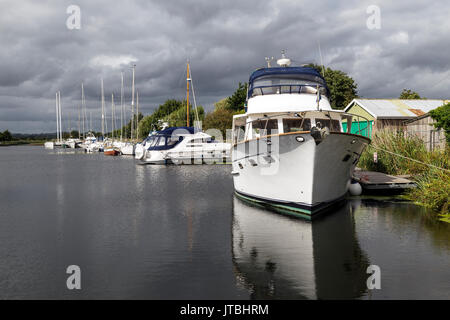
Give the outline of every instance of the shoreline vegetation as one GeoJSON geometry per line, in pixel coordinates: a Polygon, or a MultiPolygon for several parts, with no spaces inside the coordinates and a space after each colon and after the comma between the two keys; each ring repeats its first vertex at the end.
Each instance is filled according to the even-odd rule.
{"type": "Polygon", "coordinates": [[[406,136],[403,131],[396,131],[385,129],[377,132],[373,136],[371,145],[368,146],[361,156],[358,166],[366,170],[376,171],[394,175],[410,175],[412,180],[416,183],[417,188],[412,189],[402,196],[402,197],[419,205],[433,209],[434,216],[440,220],[450,223],[450,170],[450,149],[448,146],[444,149],[439,149],[432,151],[428,151],[424,143],[420,138],[413,136],[406,136]],[[377,162],[374,161],[374,153],[377,152],[377,162]],[[417,161],[409,160],[413,159],[417,161]]]}
{"type": "Polygon", "coordinates": [[[44,145],[44,144],[46,140],[13,140],[11,141],[6,141],[0,142],[0,147],[14,146],[23,145],[29,145],[40,146],[44,145]]]}
{"type": "Polygon", "coordinates": [[[8,129],[0,133],[0,147],[5,146],[28,145],[44,145],[45,141],[52,137],[46,134],[11,134],[8,129]]]}

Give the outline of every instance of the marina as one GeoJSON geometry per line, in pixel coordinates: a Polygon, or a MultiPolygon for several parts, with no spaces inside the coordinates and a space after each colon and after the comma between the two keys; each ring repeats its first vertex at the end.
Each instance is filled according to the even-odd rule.
{"type": "Polygon", "coordinates": [[[361,299],[450,299],[448,282],[442,280],[450,278],[450,230],[448,224],[426,219],[430,212],[409,202],[387,197],[350,197],[340,206],[315,221],[290,218],[244,202],[234,196],[231,166],[217,165],[190,166],[137,165],[131,157],[107,157],[100,153],[85,153],[78,149],[45,149],[41,146],[16,146],[0,149],[0,231],[2,242],[0,249],[0,299],[288,299],[344,298],[361,299]],[[67,290],[65,268],[72,264],[78,264],[82,271],[82,291],[67,290]],[[378,264],[382,271],[382,289],[369,291],[365,285],[367,265],[378,264]]]}
{"type": "MultiPolygon", "coordinates": [[[[291,319],[310,311],[319,316],[321,311],[349,313],[349,300],[366,311],[376,309],[382,317],[395,301],[367,302],[362,300],[450,300],[450,108],[448,59],[450,26],[444,4],[434,5],[411,1],[370,3],[278,1],[129,1],[122,3],[79,0],[75,3],[2,0],[0,7],[1,49],[0,78],[0,300],[52,300],[42,304],[46,314],[54,311],[53,300],[112,300],[113,308],[100,304],[103,317],[108,311],[129,317],[136,308],[120,307],[120,300],[148,300],[139,304],[147,314],[169,319],[207,318],[216,319],[260,318],[291,319]]],[[[10,303],[12,311],[37,311],[33,301],[33,308],[20,308],[10,303]]]]}

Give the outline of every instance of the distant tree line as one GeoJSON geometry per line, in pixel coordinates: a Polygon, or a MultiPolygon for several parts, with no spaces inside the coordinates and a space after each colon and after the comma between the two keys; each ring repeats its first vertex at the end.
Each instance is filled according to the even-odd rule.
{"type": "Polygon", "coordinates": [[[3,131],[5,132],[0,132],[0,141],[12,141],[13,139],[12,134],[7,130],[3,131]]]}

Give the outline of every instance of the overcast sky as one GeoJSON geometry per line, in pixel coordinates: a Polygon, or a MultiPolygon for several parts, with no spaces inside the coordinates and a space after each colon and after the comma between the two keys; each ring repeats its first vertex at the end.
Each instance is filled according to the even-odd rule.
{"type": "Polygon", "coordinates": [[[320,63],[319,42],[324,63],[327,67],[343,70],[357,81],[359,96],[370,98],[396,98],[403,88],[411,88],[427,98],[449,98],[450,69],[450,3],[446,1],[340,1],[277,1],[243,0],[156,1],[140,0],[122,2],[102,1],[54,1],[0,0],[0,131],[7,129],[13,132],[34,133],[55,131],[55,91],[61,90],[64,127],[76,129],[81,95],[81,82],[84,82],[88,112],[92,116],[94,129],[100,129],[100,78],[104,77],[107,106],[110,114],[111,92],[116,95],[116,105],[120,103],[120,71],[125,73],[125,100],[128,105],[131,100],[131,64],[136,63],[136,85],[140,95],[140,106],[143,113],[148,114],[168,98],[185,98],[185,61],[190,60],[197,102],[210,111],[214,102],[233,93],[239,81],[244,82],[255,68],[264,66],[266,57],[279,57],[281,49],[286,49],[289,57],[297,64],[312,62],[320,63]],[[66,22],[70,15],[66,12],[69,5],[78,5],[81,10],[80,29],[68,29],[66,22]],[[380,7],[380,29],[369,29],[367,23],[374,11],[366,12],[370,4],[380,7]]]}

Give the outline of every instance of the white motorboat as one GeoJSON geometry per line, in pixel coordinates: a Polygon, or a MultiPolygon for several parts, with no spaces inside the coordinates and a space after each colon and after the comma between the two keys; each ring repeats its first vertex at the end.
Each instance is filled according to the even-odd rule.
{"type": "Polygon", "coordinates": [[[103,152],[103,147],[104,149],[103,143],[101,142],[96,141],[96,142],[91,143],[87,145],[86,144],[85,151],[89,153],[96,152],[103,152]]]}
{"type": "Polygon", "coordinates": [[[44,143],[45,150],[46,149],[54,149],[55,145],[56,144],[52,141],[48,141],[44,143]]]}
{"type": "Polygon", "coordinates": [[[211,136],[192,127],[170,127],[153,134],[147,138],[143,161],[150,164],[198,164],[220,162],[224,162],[229,157],[231,145],[227,143],[218,142],[213,140],[211,136]]]}
{"type": "Polygon", "coordinates": [[[122,155],[134,155],[135,153],[135,144],[131,142],[122,142],[119,148],[122,155]]]}
{"type": "Polygon", "coordinates": [[[269,67],[256,70],[250,75],[246,110],[245,114],[233,116],[232,174],[236,194],[242,198],[264,204],[291,214],[309,219],[314,215],[339,200],[345,197],[351,175],[365,146],[371,142],[368,136],[368,120],[360,116],[349,114],[339,110],[332,110],[329,100],[329,92],[325,80],[315,69],[306,67],[290,67],[290,60],[284,56],[277,61],[280,67],[269,67]]]}
{"type": "Polygon", "coordinates": [[[73,149],[78,148],[79,148],[82,143],[83,142],[79,139],[70,138],[66,140],[66,143],[68,147],[73,149]]]}
{"type": "Polygon", "coordinates": [[[80,145],[81,148],[85,149],[86,152],[91,152],[98,151],[99,146],[99,142],[98,142],[96,137],[95,136],[92,132],[88,132],[84,140],[80,145]]]}
{"type": "Polygon", "coordinates": [[[140,142],[135,145],[135,156],[134,154],[135,159],[141,160],[143,158],[145,151],[144,147],[145,141],[145,140],[142,142],[140,142]]]}
{"type": "MultiPolygon", "coordinates": [[[[135,152],[135,159],[140,160],[142,160],[144,156],[145,152],[153,141],[151,138],[154,135],[158,133],[157,131],[153,131],[149,133],[149,134],[143,141],[136,144],[134,152],[135,152]]],[[[166,129],[168,127],[168,123],[162,123],[162,130],[166,129]]]]}

